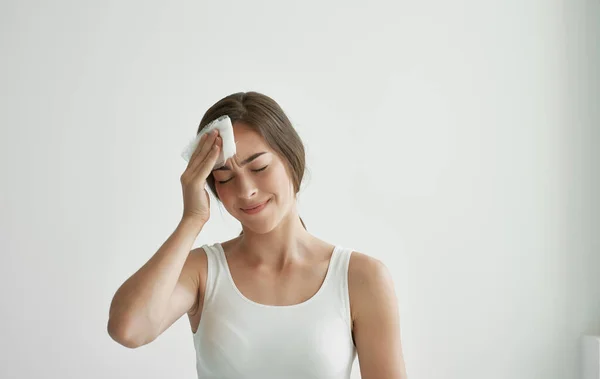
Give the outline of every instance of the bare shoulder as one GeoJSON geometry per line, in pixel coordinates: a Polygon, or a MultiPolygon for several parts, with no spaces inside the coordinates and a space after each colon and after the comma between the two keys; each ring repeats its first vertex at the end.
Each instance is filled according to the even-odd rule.
{"type": "Polygon", "coordinates": [[[379,259],[357,251],[353,251],[350,257],[348,272],[348,287],[350,299],[352,320],[355,321],[360,315],[361,311],[369,308],[371,303],[381,296],[383,292],[393,291],[394,286],[390,272],[386,265],[379,259]]]}
{"type": "Polygon", "coordinates": [[[362,378],[407,378],[402,348],[401,337],[399,307],[394,285],[390,271],[383,262],[373,257],[361,253],[353,252],[350,259],[348,278],[352,320],[352,333],[360,363],[360,370],[362,378]]]}
{"type": "Polygon", "coordinates": [[[390,280],[391,278],[388,268],[381,260],[363,253],[357,251],[353,251],[350,258],[348,270],[349,279],[349,283],[357,287],[363,285],[370,285],[375,284],[379,281],[384,280],[390,280]]]}

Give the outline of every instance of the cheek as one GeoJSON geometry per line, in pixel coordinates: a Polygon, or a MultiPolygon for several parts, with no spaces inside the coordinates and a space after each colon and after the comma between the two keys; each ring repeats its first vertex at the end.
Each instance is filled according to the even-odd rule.
{"type": "Polygon", "coordinates": [[[279,165],[281,166],[275,167],[269,179],[273,189],[273,192],[277,192],[279,196],[287,198],[293,196],[293,185],[292,181],[283,165],[279,165]]]}
{"type": "Polygon", "coordinates": [[[270,170],[266,173],[265,178],[270,182],[279,183],[285,180],[286,180],[286,175],[284,167],[280,164],[276,163],[278,164],[272,164],[272,166],[270,170]]]}

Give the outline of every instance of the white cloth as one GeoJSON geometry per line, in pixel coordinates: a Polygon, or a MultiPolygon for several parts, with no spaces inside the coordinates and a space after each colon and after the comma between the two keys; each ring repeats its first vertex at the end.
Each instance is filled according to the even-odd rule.
{"type": "Polygon", "coordinates": [[[203,306],[199,326],[193,337],[198,379],[349,379],[356,354],[356,349],[352,340],[348,285],[348,265],[352,250],[339,246],[335,247],[324,282],[316,294],[302,303],[285,306],[259,304],[245,297],[234,284],[221,243],[202,246],[208,256],[208,272],[203,306]]]}
{"type": "Polygon", "coordinates": [[[224,115],[211,122],[203,128],[201,132],[192,140],[188,144],[181,153],[181,155],[188,163],[191,157],[198,145],[202,136],[203,135],[210,132],[215,129],[218,129],[223,142],[223,145],[219,153],[219,156],[213,168],[217,168],[225,164],[226,160],[235,155],[236,151],[236,147],[234,139],[233,128],[230,118],[226,115],[224,115]]]}

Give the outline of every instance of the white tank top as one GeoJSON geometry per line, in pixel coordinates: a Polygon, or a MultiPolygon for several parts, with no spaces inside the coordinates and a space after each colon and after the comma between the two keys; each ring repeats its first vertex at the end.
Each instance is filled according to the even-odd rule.
{"type": "Polygon", "coordinates": [[[199,326],[193,337],[196,354],[196,366],[199,379],[301,379],[349,379],[356,351],[352,338],[348,286],[348,266],[352,249],[335,246],[323,284],[315,295],[302,303],[284,306],[259,304],[245,297],[236,286],[231,275],[221,243],[202,246],[208,257],[208,272],[203,306],[199,326]]]}

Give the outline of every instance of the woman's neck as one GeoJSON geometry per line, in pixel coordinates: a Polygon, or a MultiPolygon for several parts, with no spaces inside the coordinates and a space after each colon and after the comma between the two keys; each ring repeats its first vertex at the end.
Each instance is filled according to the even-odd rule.
{"type": "Polygon", "coordinates": [[[260,234],[246,228],[244,228],[244,233],[237,238],[237,242],[233,248],[236,251],[243,252],[244,258],[251,266],[265,266],[277,270],[281,269],[292,263],[304,260],[305,256],[310,253],[317,239],[313,236],[305,229],[296,212],[290,212],[290,215],[284,219],[272,230],[267,233],[260,234]]]}

